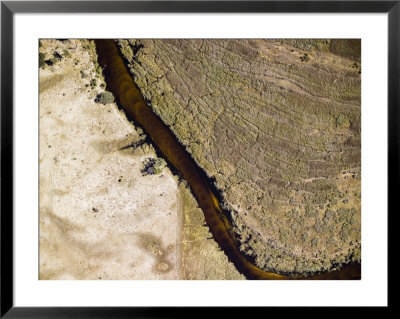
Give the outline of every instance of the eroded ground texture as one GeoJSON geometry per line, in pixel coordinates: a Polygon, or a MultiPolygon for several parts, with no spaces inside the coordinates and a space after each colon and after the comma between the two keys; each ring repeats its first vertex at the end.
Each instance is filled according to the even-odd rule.
{"type": "Polygon", "coordinates": [[[119,45],[139,88],[154,110],[171,129],[197,162],[215,182],[222,195],[224,207],[230,211],[243,252],[252,257],[261,269],[286,273],[301,273],[332,269],[344,262],[360,261],[361,239],[361,183],[360,179],[361,161],[361,90],[360,41],[354,40],[169,40],[118,40],[119,45]]]}
{"type": "Polygon", "coordinates": [[[243,279],[213,241],[191,193],[169,170],[147,142],[143,143],[146,136],[131,123],[112,101],[105,98],[96,99],[106,88],[97,60],[93,41],[81,40],[42,40],[39,47],[40,79],[40,250],[39,279],[243,279]]]}

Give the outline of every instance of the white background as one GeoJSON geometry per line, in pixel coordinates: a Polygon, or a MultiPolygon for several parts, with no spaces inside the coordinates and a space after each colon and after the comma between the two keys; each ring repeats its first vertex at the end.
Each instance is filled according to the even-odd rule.
{"type": "Polygon", "coordinates": [[[14,95],[14,131],[14,180],[14,220],[15,306],[266,306],[270,305],[279,306],[343,305],[368,306],[387,304],[387,68],[387,14],[153,14],[95,15],[77,14],[73,15],[15,14],[14,95]],[[362,38],[362,281],[348,281],[168,281],[38,281],[38,64],[38,38],[255,38],[362,38]]]}

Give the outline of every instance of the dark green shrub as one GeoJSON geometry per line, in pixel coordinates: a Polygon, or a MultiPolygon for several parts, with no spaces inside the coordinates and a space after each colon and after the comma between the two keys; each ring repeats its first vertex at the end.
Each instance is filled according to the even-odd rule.
{"type": "Polygon", "coordinates": [[[97,60],[94,60],[93,62],[95,66],[95,70],[96,74],[100,76],[101,78],[102,74],[102,69],[100,65],[98,64],[97,60]]]}
{"type": "Polygon", "coordinates": [[[308,62],[310,59],[309,55],[306,53],[304,55],[300,57],[300,60],[303,62],[308,62]]]}
{"type": "Polygon", "coordinates": [[[56,58],[52,58],[48,60],[43,61],[48,65],[51,66],[56,64],[58,61],[56,58]]]}
{"type": "Polygon", "coordinates": [[[64,57],[68,58],[72,56],[71,55],[67,49],[63,49],[63,53],[64,57]]]}
{"type": "Polygon", "coordinates": [[[43,53],[39,53],[39,66],[40,68],[44,68],[46,64],[45,61],[45,54],[43,53]]]}
{"type": "Polygon", "coordinates": [[[96,87],[97,85],[97,80],[96,79],[92,79],[90,82],[90,85],[92,89],[96,87]]]}
{"type": "Polygon", "coordinates": [[[114,101],[114,97],[112,93],[110,92],[106,91],[102,93],[101,93],[96,97],[95,101],[96,103],[100,103],[104,105],[115,102],[114,101]]]}
{"type": "Polygon", "coordinates": [[[85,50],[89,50],[90,49],[90,45],[89,41],[85,40],[83,41],[86,41],[82,44],[82,48],[85,50]]]}
{"type": "Polygon", "coordinates": [[[61,61],[63,57],[57,52],[55,51],[53,54],[54,59],[56,59],[60,61],[61,61]]]}
{"type": "Polygon", "coordinates": [[[141,172],[143,176],[150,175],[157,175],[161,173],[162,173],[164,166],[165,168],[166,163],[163,159],[157,158],[158,159],[150,158],[146,158],[143,163],[144,167],[141,171],[141,172]]]}
{"type": "Polygon", "coordinates": [[[360,65],[356,62],[351,66],[356,69],[357,69],[358,73],[361,74],[361,65],[360,65]]]}

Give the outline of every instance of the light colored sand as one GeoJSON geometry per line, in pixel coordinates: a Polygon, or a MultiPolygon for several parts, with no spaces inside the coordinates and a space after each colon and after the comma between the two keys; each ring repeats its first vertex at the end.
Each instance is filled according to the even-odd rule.
{"type": "Polygon", "coordinates": [[[55,50],[61,53],[66,48],[72,55],[53,65],[40,70],[40,279],[178,279],[180,271],[180,235],[181,227],[178,222],[177,183],[167,168],[160,175],[142,176],[143,159],[156,156],[150,148],[133,151],[132,149],[118,150],[123,146],[142,139],[114,104],[102,105],[94,102],[96,91],[101,92],[99,78],[95,90],[85,87],[95,75],[93,62],[87,50],[83,50],[81,40],[63,41],[47,41],[40,51],[51,53],[55,50]],[[84,70],[88,77],[83,79],[79,70],[84,70]]]}

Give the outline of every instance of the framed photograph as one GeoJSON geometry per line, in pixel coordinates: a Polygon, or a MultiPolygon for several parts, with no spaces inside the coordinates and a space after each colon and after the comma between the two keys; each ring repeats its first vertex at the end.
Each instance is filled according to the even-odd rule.
{"type": "Polygon", "coordinates": [[[211,310],[221,317],[229,306],[246,315],[251,307],[369,306],[389,307],[389,215],[398,209],[396,198],[399,181],[399,27],[400,4],[394,1],[1,1],[1,318],[59,317],[100,318],[186,317],[195,311],[204,316],[211,310]]]}

